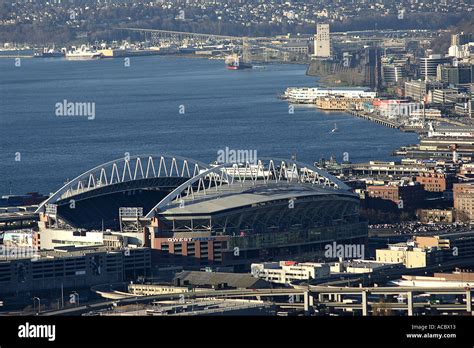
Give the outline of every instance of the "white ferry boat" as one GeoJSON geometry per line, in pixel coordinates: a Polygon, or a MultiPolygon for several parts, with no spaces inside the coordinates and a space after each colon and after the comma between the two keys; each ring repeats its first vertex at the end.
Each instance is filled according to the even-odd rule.
{"type": "Polygon", "coordinates": [[[76,48],[75,46],[72,46],[72,49],[66,53],[66,57],[67,59],[76,60],[83,60],[98,59],[102,58],[102,53],[99,52],[95,50],[91,50],[89,46],[83,45],[82,44],[80,48],[76,48]]]}
{"type": "Polygon", "coordinates": [[[285,91],[282,97],[287,100],[294,103],[309,104],[314,103],[316,99],[320,97],[337,96],[351,98],[375,98],[377,95],[377,93],[368,90],[364,88],[330,88],[308,87],[288,87],[285,91]]]}

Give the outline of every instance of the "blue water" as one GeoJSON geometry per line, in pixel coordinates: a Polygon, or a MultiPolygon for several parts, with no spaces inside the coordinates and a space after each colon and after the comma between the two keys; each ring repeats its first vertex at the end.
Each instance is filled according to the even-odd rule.
{"type": "Polygon", "coordinates": [[[320,112],[312,108],[296,108],[294,114],[289,114],[287,103],[276,98],[287,86],[313,86],[315,79],[305,76],[305,66],[293,65],[269,65],[264,69],[237,71],[226,71],[222,61],[166,57],[132,57],[130,68],[124,67],[123,60],[69,61],[58,59],[22,59],[20,67],[15,67],[13,59],[0,59],[0,193],[7,193],[10,185],[14,193],[33,191],[48,193],[61,186],[63,182],[101,163],[129,154],[170,153],[209,162],[216,159],[218,150],[223,148],[257,150],[259,156],[289,157],[295,152],[299,160],[311,163],[323,156],[327,158],[333,154],[340,160],[344,152],[349,152],[351,162],[367,161],[372,159],[387,160],[394,149],[402,145],[416,142],[416,136],[391,129],[341,113],[320,112]],[[96,112],[95,119],[89,120],[85,117],[59,117],[55,115],[55,104],[62,101],[95,103],[96,112]],[[340,130],[336,133],[330,133],[335,123],[340,130]],[[180,105],[184,106],[184,114],[179,113],[180,105]]]}

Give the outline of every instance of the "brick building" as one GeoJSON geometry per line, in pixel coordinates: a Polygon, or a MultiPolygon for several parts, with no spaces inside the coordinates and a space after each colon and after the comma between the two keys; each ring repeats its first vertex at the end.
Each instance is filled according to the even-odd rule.
{"type": "Polygon", "coordinates": [[[443,173],[425,172],[419,174],[416,178],[416,182],[418,182],[424,186],[424,191],[435,192],[443,192],[447,190],[451,190],[456,179],[454,175],[443,173]]]}
{"type": "Polygon", "coordinates": [[[392,202],[401,209],[409,209],[419,207],[425,197],[423,186],[417,183],[413,183],[408,185],[391,183],[387,185],[382,185],[368,186],[367,191],[369,199],[379,199],[392,202]]]}
{"type": "Polygon", "coordinates": [[[456,212],[456,221],[474,221],[474,183],[460,183],[453,185],[453,192],[454,208],[456,212]]]}

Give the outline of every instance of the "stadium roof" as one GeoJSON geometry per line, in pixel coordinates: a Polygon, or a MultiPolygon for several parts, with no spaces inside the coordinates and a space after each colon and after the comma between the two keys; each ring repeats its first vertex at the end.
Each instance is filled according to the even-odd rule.
{"type": "Polygon", "coordinates": [[[254,185],[250,182],[240,185],[236,185],[228,188],[224,192],[209,190],[204,193],[195,194],[193,199],[186,197],[160,211],[161,216],[171,215],[206,214],[212,214],[227,210],[239,208],[245,206],[264,204],[270,202],[282,200],[288,201],[294,198],[296,204],[298,199],[312,197],[332,195],[342,195],[352,197],[356,197],[351,192],[326,188],[319,186],[311,186],[306,184],[294,183],[286,183],[254,185]]]}

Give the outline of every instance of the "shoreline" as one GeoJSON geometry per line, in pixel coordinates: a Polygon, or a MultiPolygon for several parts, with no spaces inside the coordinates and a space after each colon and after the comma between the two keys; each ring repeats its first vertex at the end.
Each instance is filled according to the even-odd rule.
{"type": "MultiPolygon", "coordinates": [[[[104,57],[94,60],[100,60],[121,59],[125,58],[146,57],[157,57],[155,56],[163,57],[182,58],[199,59],[216,60],[220,60],[224,61],[226,59],[223,57],[216,57],[204,55],[200,56],[200,55],[185,53],[181,54],[146,54],[140,55],[133,54],[129,55],[125,55],[118,57],[104,57]]],[[[65,57],[35,57],[34,54],[29,55],[23,54],[18,55],[12,54],[4,55],[0,54],[0,59],[12,59],[16,58],[31,59],[54,59],[61,60],[68,59],[65,57]]],[[[269,65],[287,64],[290,65],[308,65],[309,67],[309,62],[285,61],[260,61],[256,60],[251,62],[254,64],[269,65]]]]}

